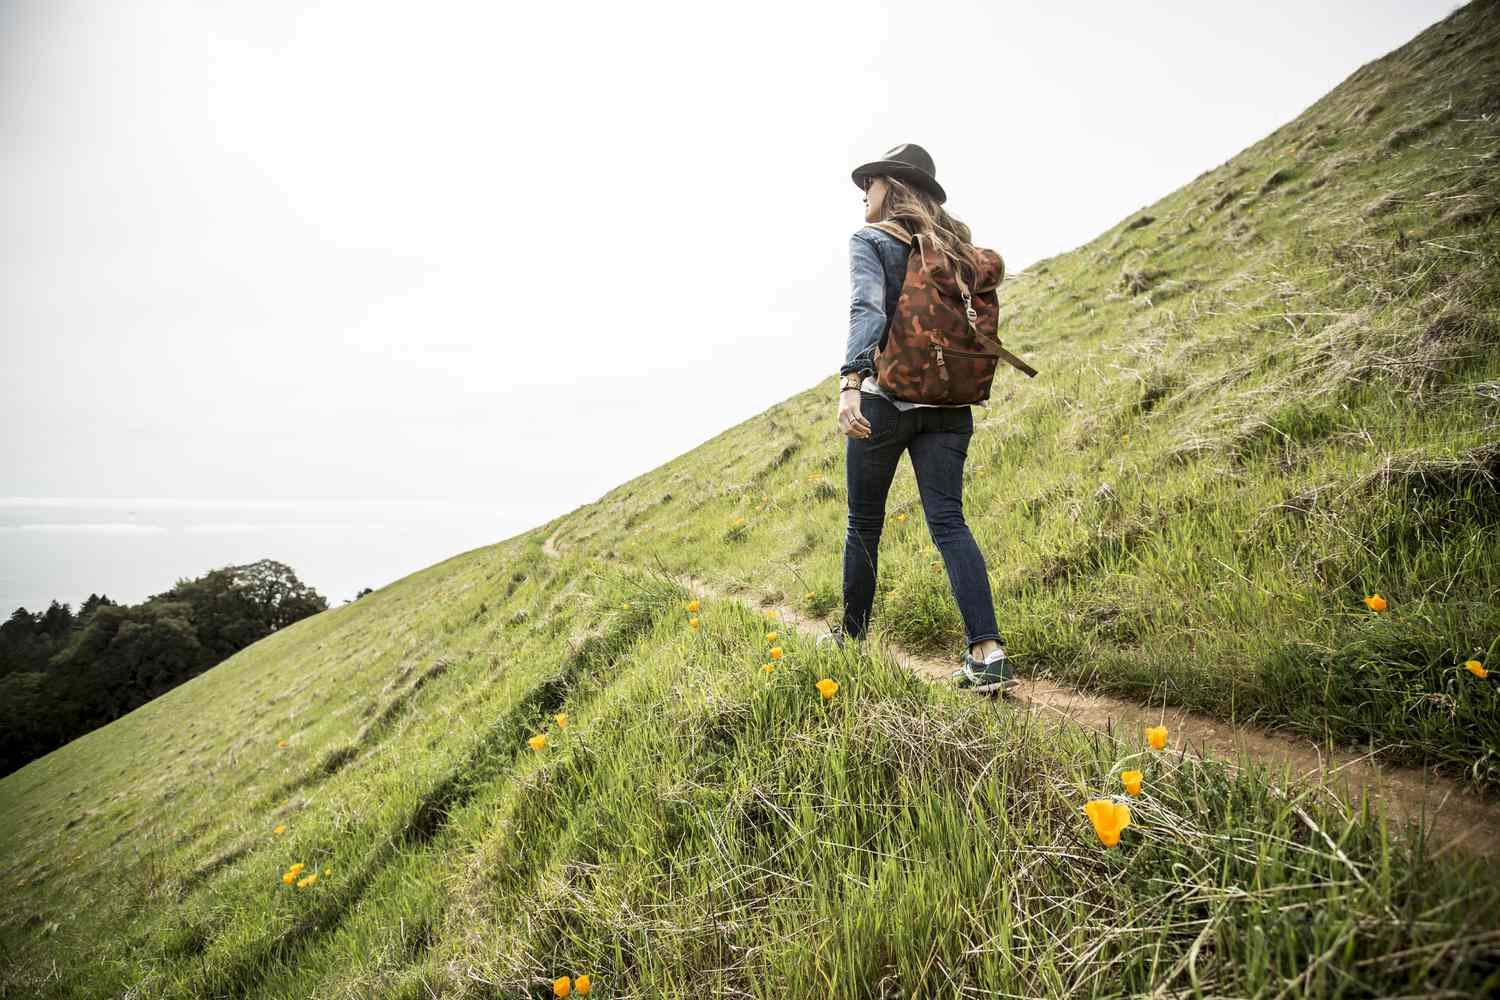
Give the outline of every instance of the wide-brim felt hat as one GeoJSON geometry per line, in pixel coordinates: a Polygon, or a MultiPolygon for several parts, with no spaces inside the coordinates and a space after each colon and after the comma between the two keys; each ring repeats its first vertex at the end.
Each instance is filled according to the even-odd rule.
{"type": "Polygon", "coordinates": [[[866,176],[881,175],[894,176],[911,183],[933,195],[940,205],[946,200],[945,191],[935,177],[935,166],[931,155],[922,147],[913,143],[905,143],[896,146],[885,152],[881,158],[862,164],[854,169],[851,175],[856,186],[862,186],[861,179],[866,176]]]}

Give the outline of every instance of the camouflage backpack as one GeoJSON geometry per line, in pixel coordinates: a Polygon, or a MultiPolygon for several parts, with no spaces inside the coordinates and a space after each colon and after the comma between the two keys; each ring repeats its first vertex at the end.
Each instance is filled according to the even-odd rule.
{"type": "Polygon", "coordinates": [[[973,403],[988,399],[998,360],[1004,360],[1033,378],[1038,372],[1002,346],[998,334],[998,286],[1005,272],[1002,258],[993,250],[976,247],[982,265],[971,290],[946,256],[931,244],[931,238],[918,234],[914,237],[896,222],[873,223],[913,248],[908,258],[907,270],[883,350],[877,347],[874,357],[877,384],[897,397],[914,402],[949,404],[973,403]]]}

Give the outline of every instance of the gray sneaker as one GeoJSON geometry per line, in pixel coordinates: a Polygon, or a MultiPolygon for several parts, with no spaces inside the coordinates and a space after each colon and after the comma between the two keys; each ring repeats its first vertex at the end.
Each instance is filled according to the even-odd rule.
{"type": "Polygon", "coordinates": [[[816,648],[821,649],[833,644],[842,650],[845,646],[850,641],[839,624],[830,626],[830,631],[818,637],[816,641],[816,648]]]}
{"type": "Polygon", "coordinates": [[[956,688],[977,693],[1004,692],[1020,683],[1009,664],[1004,650],[1000,649],[989,654],[989,658],[983,662],[975,660],[967,649],[963,652],[963,665],[950,675],[956,688]]]}

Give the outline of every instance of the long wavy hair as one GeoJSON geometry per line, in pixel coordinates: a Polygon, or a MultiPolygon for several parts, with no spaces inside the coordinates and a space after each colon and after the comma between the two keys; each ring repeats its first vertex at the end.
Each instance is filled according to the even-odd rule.
{"type": "MultiPolygon", "coordinates": [[[[891,175],[882,175],[888,186],[880,221],[893,221],[899,223],[910,233],[931,238],[923,241],[943,252],[956,272],[964,276],[971,288],[979,271],[980,261],[974,246],[969,226],[955,218],[927,192],[891,175]]],[[[1005,274],[1002,257],[1001,278],[1005,274]]]]}

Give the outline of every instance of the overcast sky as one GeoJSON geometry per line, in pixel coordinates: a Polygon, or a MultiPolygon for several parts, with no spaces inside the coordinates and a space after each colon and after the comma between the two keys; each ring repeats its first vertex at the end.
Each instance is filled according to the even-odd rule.
{"type": "MultiPolygon", "coordinates": [[[[1016,269],[1082,243],[1293,118],[1358,67],[1398,46],[1457,5],[1423,0],[1119,3],[546,3],[2,0],[0,29],[0,497],[156,497],[271,501],[433,498],[516,510],[523,528],[572,509],[834,373],[843,359],[848,313],[847,241],[864,213],[849,171],[903,141],[931,151],[952,212],[1016,269]]],[[[838,435],[830,393],[828,435],[838,435]]]]}

